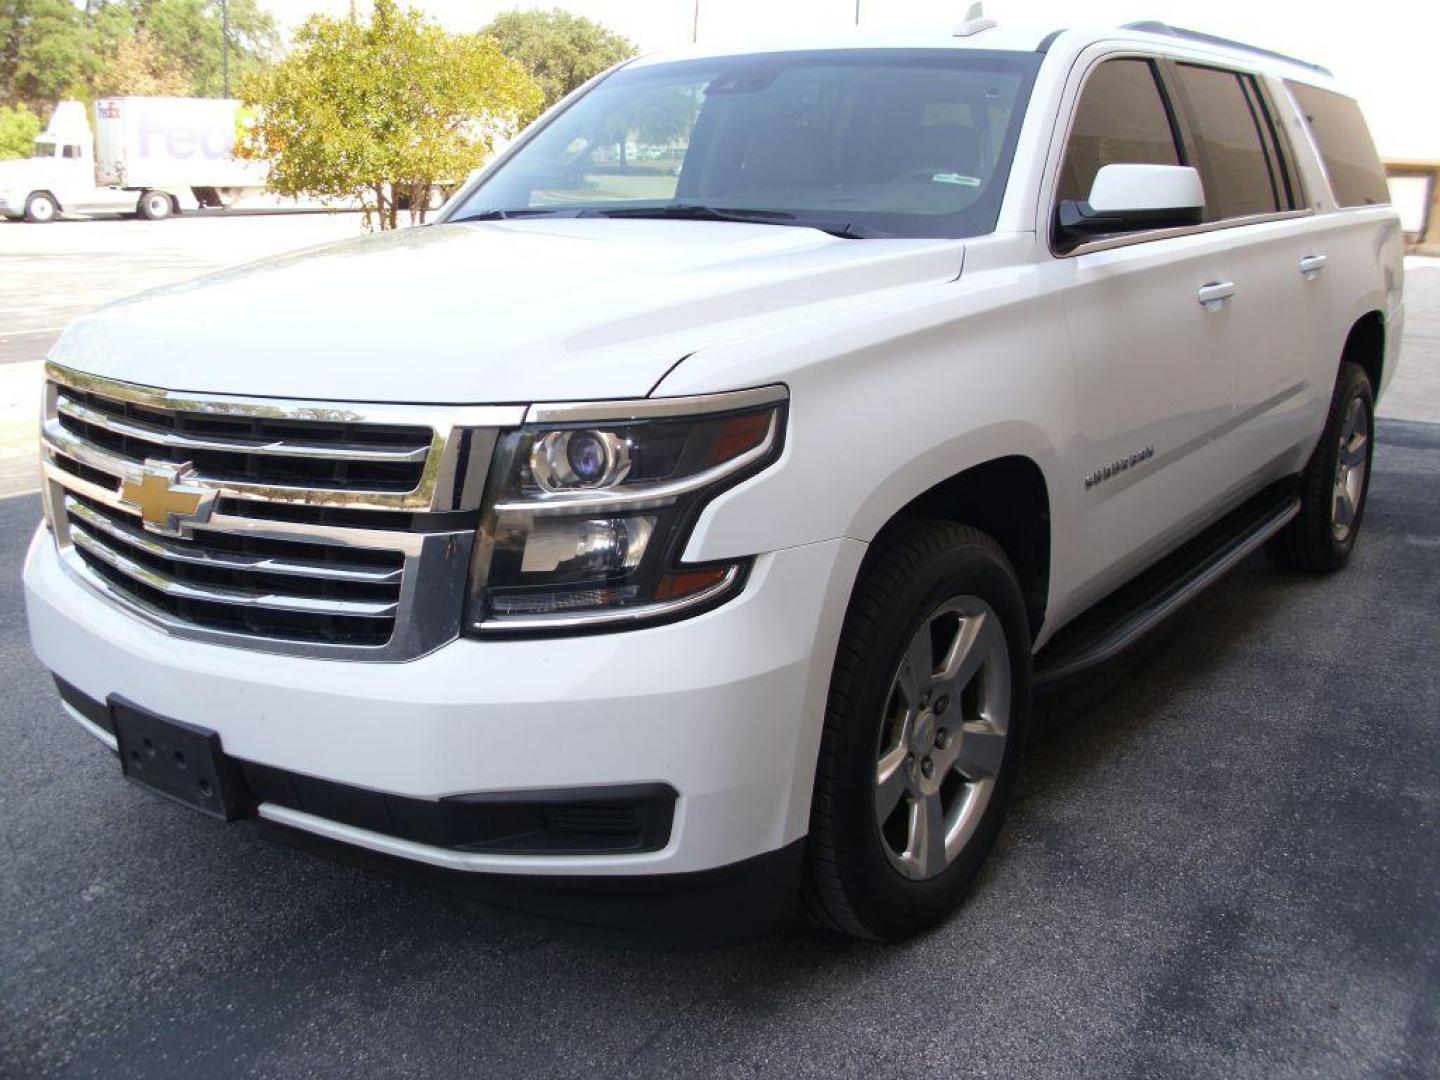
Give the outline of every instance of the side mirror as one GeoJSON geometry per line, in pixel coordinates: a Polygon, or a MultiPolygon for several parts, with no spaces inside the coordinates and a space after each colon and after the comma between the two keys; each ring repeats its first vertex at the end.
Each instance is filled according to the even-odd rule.
{"type": "Polygon", "coordinates": [[[1106,165],[1097,173],[1088,201],[1062,200],[1057,207],[1055,224],[1056,240],[1068,249],[1098,236],[1146,230],[1191,226],[1201,223],[1204,207],[1204,191],[1198,172],[1192,167],[1126,163],[1106,165]]]}

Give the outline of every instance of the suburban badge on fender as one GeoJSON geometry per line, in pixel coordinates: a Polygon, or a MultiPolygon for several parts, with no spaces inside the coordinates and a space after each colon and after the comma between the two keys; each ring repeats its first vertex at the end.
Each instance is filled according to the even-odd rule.
{"type": "Polygon", "coordinates": [[[1147,446],[1142,449],[1090,473],[1084,477],[1084,487],[1088,490],[1154,457],[1155,451],[1153,446],[1147,446]]]}
{"type": "Polygon", "coordinates": [[[192,527],[208,521],[217,495],[217,490],[188,482],[194,474],[194,468],[188,463],[178,465],[165,462],[147,461],[143,467],[125,475],[120,492],[121,503],[140,511],[145,530],[170,536],[186,536],[192,527]]]}

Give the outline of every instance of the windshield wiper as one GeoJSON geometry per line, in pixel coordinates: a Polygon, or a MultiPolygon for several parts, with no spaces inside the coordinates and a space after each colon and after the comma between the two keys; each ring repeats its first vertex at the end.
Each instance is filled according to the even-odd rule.
{"type": "Polygon", "coordinates": [[[543,208],[526,208],[506,210],[500,209],[493,209],[460,216],[449,219],[449,223],[508,220],[546,217],[577,218],[602,216],[600,212],[590,208],[571,208],[545,207],[543,208]]]}
{"type": "Polygon", "coordinates": [[[597,218],[713,221],[778,225],[813,228],[844,239],[869,239],[882,238],[889,235],[851,223],[805,219],[792,212],[768,209],[721,208],[700,204],[667,204],[659,206],[596,208],[574,208],[552,207],[505,210],[493,209],[450,219],[451,223],[539,218],[597,218]]]}
{"type": "Polygon", "coordinates": [[[681,204],[677,203],[658,206],[612,208],[601,211],[606,217],[647,219],[646,218],[740,222],[781,223],[796,219],[796,214],[775,210],[759,209],[721,208],[700,204],[681,204]]]}
{"type": "Polygon", "coordinates": [[[867,239],[882,238],[887,234],[849,223],[807,219],[795,213],[769,209],[719,208],[701,204],[672,204],[656,207],[632,207],[601,210],[603,216],[620,218],[698,220],[769,224],[812,228],[846,239],[867,239]]]}

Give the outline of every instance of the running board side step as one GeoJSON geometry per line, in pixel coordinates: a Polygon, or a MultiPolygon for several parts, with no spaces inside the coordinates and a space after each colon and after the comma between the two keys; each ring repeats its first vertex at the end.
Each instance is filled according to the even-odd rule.
{"type": "Polygon", "coordinates": [[[1035,657],[1035,686],[1053,683],[1112,660],[1222,577],[1293,519],[1301,506],[1292,480],[1262,492],[1127,584],[1110,594],[1058,633],[1035,657]]]}

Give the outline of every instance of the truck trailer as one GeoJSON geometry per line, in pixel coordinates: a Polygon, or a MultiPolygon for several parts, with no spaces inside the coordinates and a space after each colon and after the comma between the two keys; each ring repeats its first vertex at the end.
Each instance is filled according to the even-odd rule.
{"type": "Polygon", "coordinates": [[[31,159],[0,162],[0,216],[46,222],[63,213],[133,213],[154,221],[197,206],[221,207],[264,187],[269,163],[236,158],[235,146],[242,104],[237,100],[152,97],[110,97],[94,102],[95,129],[93,135],[83,102],[61,101],[35,145],[31,159]]]}

